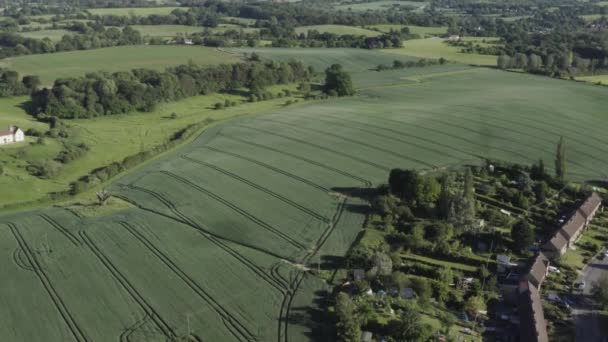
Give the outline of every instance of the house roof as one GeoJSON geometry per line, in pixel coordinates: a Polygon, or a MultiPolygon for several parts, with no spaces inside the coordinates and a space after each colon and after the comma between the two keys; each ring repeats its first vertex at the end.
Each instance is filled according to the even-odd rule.
{"type": "Polygon", "coordinates": [[[518,304],[520,319],[520,340],[528,342],[549,342],[546,327],[547,324],[544,315],[540,294],[538,289],[533,284],[526,280],[520,281],[519,290],[519,297],[518,304]]]}
{"type": "Polygon", "coordinates": [[[551,240],[544,244],[543,247],[544,250],[557,251],[559,251],[566,247],[568,242],[567,238],[563,234],[561,229],[555,233],[551,240]]]}
{"type": "Polygon", "coordinates": [[[19,128],[15,126],[10,126],[8,129],[4,130],[0,130],[0,136],[13,135],[19,130],[19,128]]]}
{"type": "Polygon", "coordinates": [[[562,227],[561,229],[567,239],[570,239],[578,233],[582,229],[583,229],[586,221],[584,216],[583,216],[578,209],[562,227]]]}
{"type": "Polygon", "coordinates": [[[602,198],[598,194],[594,192],[585,200],[579,209],[582,213],[584,217],[589,217],[589,215],[593,212],[600,206],[602,202],[602,198]]]}
{"type": "Polygon", "coordinates": [[[532,282],[535,286],[540,287],[546,276],[548,271],[549,261],[547,257],[541,252],[537,255],[532,264],[527,275],[527,279],[532,282]],[[536,285],[535,282],[537,281],[539,282],[536,285]]]}

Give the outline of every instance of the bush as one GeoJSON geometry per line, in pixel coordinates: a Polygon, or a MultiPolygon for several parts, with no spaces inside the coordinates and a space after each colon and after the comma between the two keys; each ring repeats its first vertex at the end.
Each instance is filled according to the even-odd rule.
{"type": "Polygon", "coordinates": [[[25,131],[25,135],[30,136],[36,137],[40,137],[44,134],[43,133],[34,128],[29,128],[29,129],[25,131]]]}
{"type": "Polygon", "coordinates": [[[224,104],[220,102],[218,102],[214,105],[214,109],[216,110],[220,110],[224,108],[224,104]]]}

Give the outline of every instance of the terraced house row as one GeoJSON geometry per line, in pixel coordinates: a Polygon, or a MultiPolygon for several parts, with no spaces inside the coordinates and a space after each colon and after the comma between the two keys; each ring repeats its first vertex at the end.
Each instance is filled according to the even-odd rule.
{"type": "Polygon", "coordinates": [[[549,241],[542,246],[542,250],[549,258],[553,259],[558,258],[565,254],[569,247],[570,249],[574,243],[588,227],[597,212],[602,209],[602,198],[596,193],[592,193],[583,203],[571,216],[567,222],[561,227],[549,241]]]}
{"type": "Polygon", "coordinates": [[[548,342],[547,325],[544,314],[541,297],[541,287],[548,274],[550,260],[559,258],[567,251],[588,227],[597,212],[602,209],[602,198],[596,193],[592,193],[574,212],[569,219],[554,235],[549,241],[542,246],[541,252],[536,255],[526,275],[520,279],[518,290],[518,309],[520,317],[520,336],[522,341],[533,342],[548,342]]]}

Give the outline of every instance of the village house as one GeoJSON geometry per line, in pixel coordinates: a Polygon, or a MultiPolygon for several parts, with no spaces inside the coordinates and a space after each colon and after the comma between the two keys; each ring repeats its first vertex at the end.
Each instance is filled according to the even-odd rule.
{"type": "Polygon", "coordinates": [[[18,127],[14,126],[10,125],[7,130],[4,130],[0,131],[0,145],[9,144],[23,141],[25,139],[25,135],[23,131],[18,127]]]}
{"type": "Polygon", "coordinates": [[[547,325],[544,315],[540,293],[539,289],[534,286],[531,282],[525,279],[521,279],[519,286],[519,293],[518,310],[520,317],[520,340],[528,342],[548,342],[547,325]]]}
{"type": "Polygon", "coordinates": [[[537,255],[532,264],[526,277],[529,282],[533,284],[536,288],[540,290],[541,286],[545,279],[548,274],[548,270],[550,263],[547,257],[541,252],[537,255]]]}
{"type": "Polygon", "coordinates": [[[568,248],[571,248],[576,241],[589,225],[597,212],[601,211],[602,201],[601,197],[596,193],[592,193],[572,215],[568,221],[556,232],[552,239],[543,245],[542,249],[549,258],[557,258],[565,254],[568,248]]]}

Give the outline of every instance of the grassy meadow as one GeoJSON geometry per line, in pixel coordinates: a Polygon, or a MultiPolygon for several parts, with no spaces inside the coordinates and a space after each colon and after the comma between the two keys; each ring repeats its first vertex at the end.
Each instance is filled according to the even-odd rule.
{"type": "MultiPolygon", "coordinates": [[[[0,185],[8,196],[4,196],[0,201],[0,207],[7,204],[28,201],[43,197],[46,193],[68,189],[69,184],[92,170],[162,143],[179,130],[191,124],[198,123],[208,119],[223,120],[232,117],[281,107],[287,99],[280,99],[244,105],[246,98],[235,95],[217,94],[190,98],[177,102],[160,105],[155,111],[148,113],[138,113],[69,121],[70,129],[70,141],[86,143],[90,150],[81,158],[62,167],[58,177],[51,180],[45,180],[29,175],[25,168],[30,161],[51,160],[62,150],[62,143],[55,139],[44,138],[44,144],[34,144],[35,138],[23,143],[4,146],[0,146],[0,163],[4,170],[4,175],[0,179],[0,185]],[[219,111],[212,108],[214,104],[226,100],[235,101],[240,105],[219,111]],[[176,119],[170,119],[172,113],[178,114],[176,119]]],[[[5,128],[11,124],[19,126],[24,130],[34,128],[44,132],[48,129],[48,125],[33,120],[22,108],[27,102],[27,97],[0,99],[0,127],[5,128]]],[[[269,89],[275,93],[294,86],[282,86],[269,89]]]]}
{"type": "Polygon", "coordinates": [[[372,25],[368,26],[369,28],[376,29],[382,32],[388,32],[392,30],[399,31],[403,28],[407,26],[412,34],[418,34],[423,37],[435,36],[439,36],[447,33],[447,27],[428,27],[409,25],[387,24],[378,24],[376,25],[372,25]]]}
{"type": "Polygon", "coordinates": [[[20,32],[19,34],[24,37],[28,38],[41,39],[48,38],[53,41],[60,41],[63,36],[67,34],[75,34],[67,30],[59,29],[50,29],[48,30],[43,30],[24,32],[20,32]]]}
{"type": "Polygon", "coordinates": [[[335,6],[334,7],[335,9],[349,11],[361,11],[380,10],[384,10],[389,9],[393,7],[411,7],[420,10],[428,6],[428,2],[409,1],[387,0],[382,0],[378,1],[368,2],[352,4],[347,3],[335,6]]]}
{"type": "Polygon", "coordinates": [[[437,58],[442,57],[450,61],[466,64],[476,65],[495,66],[496,64],[497,56],[464,53],[460,52],[461,48],[448,45],[445,40],[434,36],[433,38],[419,39],[405,41],[402,48],[396,49],[384,49],[383,51],[387,53],[399,55],[412,56],[423,58],[437,58]]]}
{"type": "Polygon", "coordinates": [[[187,10],[187,7],[143,7],[139,8],[95,8],[87,9],[87,11],[94,15],[104,15],[127,16],[135,15],[139,16],[162,15],[166,15],[170,14],[173,10],[178,9],[187,10]]]}
{"type": "Polygon", "coordinates": [[[64,52],[49,54],[29,55],[7,58],[0,61],[0,66],[18,71],[21,75],[34,74],[39,76],[44,84],[51,84],[55,79],[65,77],[77,77],[89,72],[100,71],[112,72],[143,68],[162,70],[169,66],[173,66],[187,63],[191,60],[197,64],[216,64],[236,62],[238,58],[215,49],[198,46],[172,45],[149,45],[147,46],[124,46],[90,50],[64,52]]]}
{"type": "Polygon", "coordinates": [[[380,32],[369,30],[362,28],[352,26],[338,25],[314,25],[310,26],[305,26],[297,27],[295,30],[297,34],[306,33],[310,30],[315,30],[322,33],[330,33],[338,35],[357,35],[369,37],[374,37],[380,35],[380,32]]]}
{"type": "Polygon", "coordinates": [[[205,29],[201,27],[182,25],[133,25],[132,27],[139,32],[144,36],[170,38],[174,37],[178,34],[189,34],[201,32],[205,29]]]}

